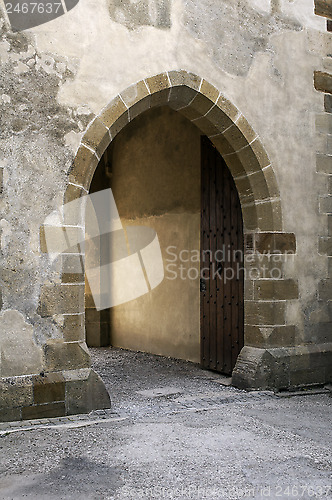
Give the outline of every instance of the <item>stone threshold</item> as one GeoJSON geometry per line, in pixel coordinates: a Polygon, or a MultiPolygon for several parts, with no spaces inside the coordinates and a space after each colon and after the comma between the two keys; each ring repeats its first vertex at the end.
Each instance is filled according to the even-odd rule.
{"type": "Polygon", "coordinates": [[[48,418],[9,422],[0,423],[0,438],[7,435],[16,432],[46,429],[73,428],[85,427],[102,423],[126,421],[128,417],[122,417],[117,413],[111,410],[105,410],[96,410],[86,414],[73,415],[69,416],[53,418],[48,418]]]}

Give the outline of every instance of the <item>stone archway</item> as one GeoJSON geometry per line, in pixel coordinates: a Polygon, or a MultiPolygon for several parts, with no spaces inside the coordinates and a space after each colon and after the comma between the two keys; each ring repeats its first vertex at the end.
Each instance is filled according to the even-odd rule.
{"type": "MultiPolygon", "coordinates": [[[[288,380],[279,347],[294,345],[295,327],[286,324],[286,298],[297,298],[297,289],[294,283],[284,279],[283,270],[279,276],[271,275],[267,278],[259,273],[263,264],[265,273],[274,266],[263,252],[279,254],[296,251],[295,235],[283,233],[283,223],[280,196],[274,171],[267,154],[259,138],[240,111],[206,80],[185,71],[169,71],[143,80],[129,87],[111,101],[92,122],[83,137],[72,166],[64,199],[65,204],[87,193],[95,170],[103,153],[121,129],[141,113],[153,107],[167,105],[183,115],[198,127],[213,143],[224,158],[233,177],[240,197],[244,223],[245,251],[253,256],[250,262],[246,263],[247,279],[245,283],[245,344],[233,373],[233,384],[243,387],[288,387],[288,380]],[[251,273],[253,266],[259,275],[251,273]]],[[[84,284],[82,276],[77,278],[63,274],[61,284],[49,286],[41,293],[41,307],[45,297],[59,303],[56,297],[60,297],[60,313],[65,315],[64,342],[56,348],[64,353],[76,344],[79,353],[84,347],[84,284]]],[[[82,214],[70,213],[65,223],[70,227],[70,231],[82,232],[82,214]]],[[[72,357],[72,369],[75,363],[72,357]]]]}

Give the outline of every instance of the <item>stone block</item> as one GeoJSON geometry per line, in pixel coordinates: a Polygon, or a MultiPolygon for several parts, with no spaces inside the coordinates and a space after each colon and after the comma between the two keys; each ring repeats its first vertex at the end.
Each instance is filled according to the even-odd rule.
{"type": "Polygon", "coordinates": [[[332,320],[328,321],[322,321],[319,323],[315,325],[313,334],[310,336],[310,340],[319,343],[327,343],[332,341],[332,320]]]}
{"type": "Polygon", "coordinates": [[[239,113],[238,109],[227,99],[222,95],[220,95],[216,103],[216,105],[232,122],[233,123],[235,122],[239,113]]]}
{"type": "Polygon", "coordinates": [[[69,173],[69,181],[75,184],[82,186],[86,189],[89,189],[91,180],[98,164],[99,160],[95,153],[82,144],[78,150],[72,166],[69,173]]]}
{"type": "Polygon", "coordinates": [[[65,401],[65,380],[62,374],[60,372],[56,373],[47,373],[43,375],[35,376],[32,378],[33,382],[33,399],[35,406],[36,404],[53,403],[51,402],[65,401]]]}
{"type": "Polygon", "coordinates": [[[245,300],[253,300],[254,298],[254,284],[252,280],[248,279],[247,278],[244,282],[244,296],[245,300]]]}
{"type": "Polygon", "coordinates": [[[67,252],[80,253],[81,249],[79,243],[84,241],[85,236],[83,228],[78,226],[43,226],[40,227],[40,249],[42,253],[60,253],[65,251],[67,252]]]}
{"type": "Polygon", "coordinates": [[[299,370],[290,373],[290,388],[300,388],[305,387],[311,385],[323,385],[325,382],[325,370],[321,368],[315,369],[309,369],[299,370]]]}
{"type": "Polygon", "coordinates": [[[132,121],[133,119],[149,109],[150,109],[151,105],[151,98],[150,93],[148,96],[142,99],[135,104],[132,105],[129,109],[129,121],[132,121]]]}
{"type": "Polygon", "coordinates": [[[209,99],[212,103],[216,103],[217,100],[219,96],[219,91],[215,87],[205,80],[203,78],[202,83],[200,89],[200,93],[209,99]]]}
{"type": "Polygon", "coordinates": [[[273,167],[271,165],[264,168],[263,172],[268,189],[269,195],[269,197],[273,198],[277,198],[281,195],[280,194],[276,177],[273,167]]]}
{"type": "Polygon", "coordinates": [[[169,88],[170,84],[167,73],[162,73],[146,79],[145,81],[150,93],[152,94],[157,93],[169,88]]]}
{"type": "MultiPolygon", "coordinates": [[[[249,203],[253,203],[255,199],[252,189],[252,186],[248,177],[249,176],[244,176],[234,179],[239,196],[242,205],[245,204],[249,203]]],[[[264,181],[264,176],[263,179],[264,181]]]]}
{"type": "Polygon", "coordinates": [[[318,15],[331,19],[332,19],[332,5],[331,0],[315,0],[315,14],[318,15]]]}
{"type": "Polygon", "coordinates": [[[152,94],[151,94],[150,98],[151,104],[151,108],[161,106],[168,104],[170,96],[171,89],[169,88],[168,88],[152,94]]]}
{"type": "Polygon", "coordinates": [[[86,322],[85,326],[86,330],[86,342],[89,347],[105,347],[110,345],[110,327],[109,323],[103,322],[86,322]]]}
{"type": "Polygon", "coordinates": [[[70,202],[80,198],[82,195],[86,194],[86,190],[84,190],[82,186],[77,185],[70,183],[68,183],[67,189],[66,189],[64,197],[64,204],[70,203],[70,202]]]}
{"type": "Polygon", "coordinates": [[[257,280],[255,283],[255,299],[264,300],[286,300],[297,299],[299,295],[298,287],[298,283],[292,279],[280,280],[274,280],[264,279],[262,280],[257,280]]]}
{"type": "Polygon", "coordinates": [[[252,149],[248,144],[247,146],[242,149],[236,153],[243,166],[243,168],[247,175],[253,174],[255,173],[262,172],[261,166],[257,158],[252,149]]]}
{"type": "Polygon", "coordinates": [[[210,122],[208,118],[206,117],[202,117],[192,121],[193,124],[198,127],[203,134],[207,136],[214,135],[218,134],[219,132],[218,128],[210,122]]]}
{"type": "Polygon", "coordinates": [[[85,321],[86,342],[89,348],[90,347],[98,347],[102,344],[100,344],[101,340],[101,326],[100,322],[97,321],[93,322],[89,321],[85,321]]]}
{"type": "Polygon", "coordinates": [[[319,209],[320,213],[325,214],[332,214],[332,196],[330,195],[326,195],[324,196],[320,196],[319,199],[319,209]]]}
{"type": "Polygon", "coordinates": [[[81,342],[85,341],[84,320],[84,314],[78,314],[74,315],[68,315],[64,316],[64,321],[62,329],[63,331],[63,338],[65,342],[77,342],[75,341],[81,342]]]}
{"type": "Polygon", "coordinates": [[[282,229],[282,224],[281,205],[279,200],[271,200],[273,201],[259,202],[255,203],[257,214],[258,228],[262,231],[272,231],[270,230],[281,231],[282,229]]]}
{"type": "Polygon", "coordinates": [[[212,108],[213,104],[211,100],[201,94],[198,93],[190,104],[188,108],[185,109],[190,109],[190,112],[192,114],[187,117],[191,120],[202,117],[202,116],[206,115],[211,108],[212,108]]]}
{"type": "Polygon", "coordinates": [[[136,104],[142,100],[149,96],[149,91],[144,81],[141,81],[137,83],[128,87],[125,91],[121,93],[121,97],[124,102],[129,109],[136,104]]]}
{"type": "Polygon", "coordinates": [[[250,147],[255,155],[262,169],[270,165],[270,160],[268,156],[259,139],[257,137],[250,145],[250,147]]]}
{"type": "Polygon", "coordinates": [[[287,233],[261,232],[255,234],[255,251],[262,253],[272,253],[277,254],[292,253],[296,253],[296,239],[294,233],[287,233]]]}
{"type": "Polygon", "coordinates": [[[326,94],[324,97],[324,108],[327,113],[332,113],[332,95],[326,94]]]}
{"type": "Polygon", "coordinates": [[[255,233],[245,233],[244,236],[244,248],[245,252],[250,251],[252,252],[254,249],[254,239],[255,233]]]}
{"type": "Polygon", "coordinates": [[[241,132],[241,133],[249,144],[257,138],[257,134],[256,133],[249,124],[245,117],[242,115],[236,120],[236,125],[241,132]]]}
{"type": "Polygon", "coordinates": [[[319,237],[318,246],[318,250],[319,254],[323,255],[332,256],[332,237],[319,237]]]}
{"type": "Polygon", "coordinates": [[[62,281],[64,284],[69,283],[71,283],[84,284],[85,278],[85,277],[84,273],[62,273],[62,281]]]}
{"type": "Polygon", "coordinates": [[[289,385],[289,370],[287,353],[282,349],[274,349],[270,350],[249,346],[245,346],[238,357],[237,362],[232,374],[232,385],[242,389],[276,389],[287,388],[289,385]]]}
{"type": "MultiPolygon", "coordinates": [[[[224,155],[233,154],[234,150],[222,134],[219,134],[216,136],[209,137],[210,140],[214,145],[222,156],[224,155]]],[[[227,164],[226,158],[225,156],[224,158],[227,164]]]]}
{"type": "Polygon", "coordinates": [[[328,139],[330,136],[326,134],[320,133],[316,133],[315,141],[316,151],[319,154],[325,155],[328,154],[328,139]]]}
{"type": "Polygon", "coordinates": [[[245,330],[245,346],[263,347],[265,343],[265,339],[261,330],[261,329],[262,328],[257,325],[246,325],[245,330]]]}
{"type": "MultiPolygon", "coordinates": [[[[233,178],[237,181],[239,177],[247,177],[247,174],[245,170],[245,167],[239,157],[237,153],[233,153],[231,154],[227,154],[224,158],[225,161],[231,173],[233,178]]],[[[240,200],[242,195],[243,194],[239,191],[240,200]]],[[[241,200],[242,205],[243,201],[241,200]]]]}
{"type": "Polygon", "coordinates": [[[99,116],[100,121],[109,129],[110,129],[112,125],[124,115],[126,115],[128,120],[128,109],[122,100],[120,96],[116,96],[107,107],[103,110],[99,116]]]}
{"type": "Polygon", "coordinates": [[[95,119],[89,127],[85,133],[82,139],[82,143],[86,145],[92,149],[96,151],[97,154],[100,158],[108,146],[110,144],[111,140],[108,128],[103,124],[99,118],[95,118],[95,119]]]}
{"type": "Polygon", "coordinates": [[[41,290],[38,312],[42,317],[51,316],[55,314],[72,314],[84,312],[84,284],[57,284],[53,285],[44,285],[41,290]]]}
{"type": "Polygon", "coordinates": [[[276,347],[267,349],[248,346],[244,347],[239,356],[232,375],[232,384],[239,388],[264,389],[280,390],[319,384],[328,383],[331,373],[329,368],[332,364],[332,343],[325,344],[310,346],[285,347],[281,348],[276,347]]]}
{"type": "Polygon", "coordinates": [[[245,273],[246,279],[255,280],[280,280],[284,275],[284,261],[286,260],[280,258],[280,255],[268,255],[253,253],[246,256],[245,261],[245,273]]]}
{"type": "Polygon", "coordinates": [[[317,154],[316,157],[316,169],[318,173],[326,173],[324,174],[332,175],[332,156],[327,155],[317,154]]]}
{"type": "Polygon", "coordinates": [[[256,325],[247,325],[245,333],[245,344],[251,346],[268,348],[275,347],[279,347],[294,346],[297,330],[294,325],[286,325],[271,327],[264,327],[256,325]]]}
{"type": "Polygon", "coordinates": [[[325,113],[321,114],[317,114],[315,124],[316,122],[316,131],[319,132],[327,134],[332,134],[332,114],[328,113],[325,113]]]}
{"type": "Polygon", "coordinates": [[[328,235],[331,236],[332,236],[332,215],[328,215],[327,217],[328,221],[327,219],[328,225],[328,235]]]}
{"type": "Polygon", "coordinates": [[[79,314],[67,315],[57,314],[59,315],[53,315],[53,320],[58,328],[62,331],[63,337],[64,342],[85,342],[84,323],[84,313],[79,314]]]}
{"type": "MultiPolygon", "coordinates": [[[[241,149],[247,146],[248,146],[248,142],[242,133],[239,129],[236,124],[233,124],[233,125],[224,131],[223,133],[226,139],[235,151],[237,152],[241,149]]],[[[247,172],[246,165],[244,163],[244,167],[247,172]]],[[[256,162],[258,161],[255,158],[256,162]]]]}
{"type": "Polygon", "coordinates": [[[64,204],[63,221],[65,225],[79,226],[83,227],[85,222],[85,201],[83,197],[87,195],[87,191],[83,187],[69,183],[64,196],[64,204]]]}
{"type": "Polygon", "coordinates": [[[67,254],[63,253],[56,257],[52,263],[52,270],[58,273],[64,283],[77,282],[79,278],[82,278],[83,274],[83,279],[80,280],[84,282],[84,257],[81,253],[71,253],[67,254]]]}
{"type": "Polygon", "coordinates": [[[72,414],[87,413],[93,410],[110,408],[111,404],[109,395],[100,377],[91,369],[87,380],[74,380],[66,382],[66,414],[72,414]]]}
{"type": "Polygon", "coordinates": [[[51,418],[60,417],[65,415],[65,402],[56,402],[54,403],[44,404],[38,405],[34,405],[22,408],[22,420],[38,419],[45,418],[51,418]]]}
{"type": "Polygon", "coordinates": [[[183,86],[177,87],[172,87],[170,92],[169,101],[169,105],[173,110],[178,110],[189,105],[192,100],[194,99],[197,94],[197,90],[183,86]]]}
{"type": "Polygon", "coordinates": [[[314,71],[314,85],[316,90],[324,92],[331,94],[332,92],[332,75],[325,72],[318,71],[314,71]]]}
{"type": "Polygon", "coordinates": [[[244,229],[246,231],[257,230],[258,226],[257,212],[255,204],[251,204],[243,206],[242,207],[242,213],[243,217],[244,229]]]}
{"type": "MultiPolygon", "coordinates": [[[[19,421],[22,419],[22,415],[21,408],[1,408],[0,411],[0,422],[19,421]]],[[[1,400],[0,403],[1,405],[1,400]]]]}
{"type": "MultiPolygon", "coordinates": [[[[206,117],[215,127],[218,131],[218,133],[222,133],[226,130],[233,126],[233,122],[231,118],[222,110],[221,111],[220,106],[214,105],[209,111],[206,115],[206,117]]],[[[222,151],[219,151],[223,154],[231,153],[236,151],[232,144],[228,141],[227,137],[223,136],[223,140],[228,146],[224,147],[222,151]]]]}
{"type": "MultiPolygon", "coordinates": [[[[248,176],[248,181],[250,182],[251,190],[253,194],[253,199],[257,201],[266,200],[271,197],[267,183],[264,175],[264,171],[259,171],[257,172],[248,176]]],[[[269,168],[271,167],[266,167],[269,168]]]]}
{"type": "Polygon", "coordinates": [[[90,357],[85,343],[75,342],[64,342],[60,340],[55,340],[49,341],[44,345],[46,368],[47,372],[51,371],[68,370],[74,370],[84,368],[88,368],[90,365],[90,357]]]}
{"type": "Polygon", "coordinates": [[[125,113],[119,118],[110,126],[109,131],[112,141],[120,131],[130,122],[129,110],[128,113],[125,113]]]}
{"type": "Polygon", "coordinates": [[[179,86],[184,86],[192,89],[198,91],[201,85],[202,79],[196,75],[192,73],[181,70],[182,71],[172,71],[168,72],[168,76],[171,83],[172,88],[179,86]]]}
{"type": "Polygon", "coordinates": [[[265,333],[267,337],[266,340],[266,345],[270,347],[279,347],[294,346],[296,340],[297,332],[297,327],[294,325],[284,325],[280,326],[277,326],[265,333]]]}
{"type": "Polygon", "coordinates": [[[249,325],[272,325],[281,325],[285,324],[285,302],[281,301],[245,301],[245,323],[249,325]]]}
{"type": "Polygon", "coordinates": [[[332,275],[332,258],[330,257],[327,258],[328,266],[328,276],[331,277],[332,275]]]}

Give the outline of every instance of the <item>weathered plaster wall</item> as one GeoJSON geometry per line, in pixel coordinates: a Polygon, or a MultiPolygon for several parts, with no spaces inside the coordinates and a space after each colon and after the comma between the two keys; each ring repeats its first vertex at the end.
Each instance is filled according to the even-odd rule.
{"type": "MultiPolygon", "coordinates": [[[[259,136],[269,155],[276,174],[282,201],[284,232],[295,233],[297,241],[297,258],[286,266],[287,277],[298,279],[300,300],[287,302],[287,322],[298,325],[295,343],[329,342],[331,334],[331,310],[326,308],[329,290],[320,293],[319,283],[327,277],[330,251],[327,220],[329,212],[320,213],[319,194],[328,192],[330,157],[324,157],[324,172],[316,174],[316,151],[331,133],[330,112],[324,114],[323,96],[313,86],[314,70],[325,70],[330,63],[329,52],[330,34],[325,32],[326,20],[315,15],[312,0],[231,0],[220,2],[175,0],[128,3],[105,0],[82,0],[71,11],[49,23],[15,34],[11,32],[2,1],[0,5],[1,40],[0,45],[0,92],[1,122],[0,126],[1,230],[1,276],[2,310],[13,310],[11,332],[18,332],[23,320],[37,347],[43,347],[45,370],[53,364],[49,346],[56,351],[62,338],[73,341],[70,347],[76,354],[68,364],[68,350],[57,366],[88,367],[85,345],[68,331],[69,325],[75,328],[82,320],[82,313],[68,318],[63,316],[60,303],[51,303],[46,312],[39,308],[41,286],[60,280],[59,273],[52,271],[48,258],[40,249],[39,229],[47,215],[61,203],[68,177],[68,172],[81,137],[92,118],[117,94],[138,80],[169,70],[181,68],[196,73],[216,86],[242,113],[259,136]],[[321,143],[316,143],[316,129],[321,143]],[[319,240],[326,246],[317,248],[319,240]]],[[[84,284],[72,284],[71,300],[75,311],[84,291],[84,284]]],[[[7,332],[2,338],[8,338],[8,316],[1,316],[1,330],[7,332]]],[[[22,351],[17,350],[17,375],[21,374],[22,351]]],[[[1,345],[3,357],[9,344],[6,339],[1,345]]],[[[39,371],[39,360],[34,371],[39,371]]]]}
{"type": "Polygon", "coordinates": [[[199,262],[185,263],[178,260],[172,265],[170,260],[174,258],[169,252],[179,255],[181,251],[199,251],[200,227],[200,131],[182,116],[169,108],[165,107],[146,112],[138,117],[119,134],[115,140],[111,162],[112,168],[112,189],[123,225],[143,225],[152,227],[156,230],[162,250],[165,270],[165,280],[150,293],[130,302],[112,308],[110,312],[110,341],[111,345],[140,350],[199,362],[200,353],[199,342],[199,291],[198,278],[193,280],[187,277],[189,267],[198,268],[199,262]],[[181,264],[185,268],[181,277],[179,268],[181,264]]]}

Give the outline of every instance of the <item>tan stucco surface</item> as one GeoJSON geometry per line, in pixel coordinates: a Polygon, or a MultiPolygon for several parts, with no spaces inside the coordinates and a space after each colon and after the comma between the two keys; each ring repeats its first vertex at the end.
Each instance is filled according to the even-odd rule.
{"type": "Polygon", "coordinates": [[[162,283],[148,294],[110,309],[110,343],[115,346],[155,353],[199,362],[199,280],[187,278],[189,267],[199,269],[199,262],[183,262],[178,259],[173,263],[175,253],[178,257],[182,250],[189,251],[182,256],[187,260],[190,251],[199,251],[200,227],[200,134],[199,130],[179,114],[167,107],[162,107],[145,113],[137,118],[118,135],[111,149],[111,186],[123,226],[140,225],[152,227],[157,233],[164,261],[165,277],[162,283]],[[187,269],[181,276],[179,268],[181,264],[187,269]]]}

